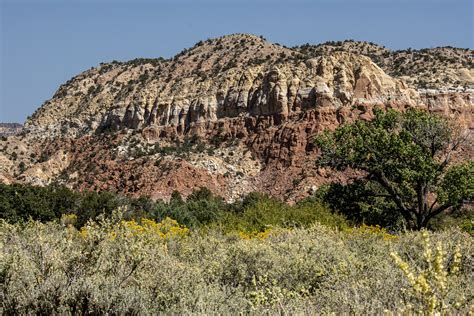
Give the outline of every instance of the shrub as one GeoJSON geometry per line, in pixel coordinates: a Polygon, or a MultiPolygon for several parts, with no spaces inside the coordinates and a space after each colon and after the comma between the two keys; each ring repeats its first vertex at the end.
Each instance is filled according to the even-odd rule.
{"type": "Polygon", "coordinates": [[[450,265],[448,266],[447,254],[442,243],[438,242],[434,252],[433,251],[428,231],[422,232],[423,242],[423,254],[424,262],[419,263],[418,266],[412,267],[396,253],[392,251],[391,256],[406,278],[409,284],[406,294],[406,301],[410,303],[403,309],[403,313],[418,313],[431,315],[435,313],[445,314],[457,309],[461,306],[466,303],[467,297],[463,294],[456,297],[450,297],[447,287],[451,287],[458,281],[458,275],[460,271],[462,256],[459,245],[455,246],[450,265]]]}
{"type": "Polygon", "coordinates": [[[173,192],[169,205],[159,203],[153,213],[152,217],[158,220],[161,220],[167,217],[170,217],[177,220],[181,224],[191,227],[197,227],[208,224],[212,222],[219,221],[223,214],[225,205],[222,198],[213,195],[209,189],[205,188],[201,188],[193,191],[191,195],[190,193],[185,203],[184,201],[178,192],[173,192]]]}
{"type": "Polygon", "coordinates": [[[24,162],[22,160],[19,164],[19,167],[18,165],[20,173],[22,173],[26,170],[26,166],[24,162]]]}
{"type": "MultiPolygon", "coordinates": [[[[54,222],[46,223],[30,221],[22,225],[0,221],[0,281],[1,298],[0,314],[125,314],[149,314],[166,313],[189,314],[235,314],[239,313],[274,314],[310,314],[315,312],[342,314],[371,314],[396,313],[416,306],[410,292],[411,284],[404,273],[395,265],[389,253],[397,253],[402,258],[410,258],[409,267],[420,267],[420,274],[430,270],[425,261],[423,236],[419,233],[406,233],[395,238],[385,239],[377,230],[366,228],[362,231],[338,231],[316,224],[306,228],[274,229],[264,238],[243,238],[221,234],[217,231],[190,231],[169,219],[159,222],[144,219],[135,221],[124,220],[119,212],[110,217],[88,222],[80,231],[54,222]]],[[[446,271],[448,259],[454,279],[445,283],[443,298],[450,302],[443,311],[448,314],[465,314],[469,311],[473,285],[472,236],[454,229],[429,235],[435,244],[441,243],[443,251],[431,253],[433,270],[446,271]],[[443,269],[436,262],[442,253],[443,269]]],[[[435,277],[428,282],[440,282],[435,277]]]]}
{"type": "Polygon", "coordinates": [[[10,186],[8,185],[0,184],[0,218],[14,222],[24,220],[31,218],[45,221],[55,219],[56,215],[51,207],[52,195],[46,188],[26,186],[15,184],[10,186]]]}
{"type": "Polygon", "coordinates": [[[262,232],[271,227],[307,227],[316,222],[319,222],[324,225],[331,227],[345,228],[347,224],[344,218],[340,215],[334,214],[325,206],[316,200],[306,200],[292,206],[258,193],[251,193],[240,203],[233,206],[233,212],[226,212],[220,225],[227,231],[238,230],[249,232],[262,232]]]}

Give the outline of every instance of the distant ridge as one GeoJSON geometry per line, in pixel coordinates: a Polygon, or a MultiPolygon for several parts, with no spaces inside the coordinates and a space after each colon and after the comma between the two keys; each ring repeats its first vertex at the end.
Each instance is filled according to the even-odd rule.
{"type": "Polygon", "coordinates": [[[0,137],[5,137],[13,135],[15,135],[21,132],[23,128],[23,125],[18,123],[0,123],[0,137]]]}

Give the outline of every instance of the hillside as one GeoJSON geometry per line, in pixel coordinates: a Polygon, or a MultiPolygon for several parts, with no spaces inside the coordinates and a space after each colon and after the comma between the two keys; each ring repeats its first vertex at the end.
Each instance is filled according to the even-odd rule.
{"type": "Polygon", "coordinates": [[[390,76],[404,79],[411,86],[417,88],[426,88],[435,89],[439,88],[452,89],[466,89],[471,88],[474,84],[474,55],[472,50],[452,47],[445,47],[429,48],[417,50],[411,49],[393,51],[374,43],[349,40],[348,41],[328,42],[317,45],[311,45],[307,44],[294,48],[301,53],[308,56],[319,56],[336,52],[348,52],[367,56],[390,76]]]}
{"type": "Polygon", "coordinates": [[[198,43],[192,48],[182,52],[170,60],[135,60],[124,63],[113,62],[85,72],[69,81],[26,122],[26,127],[33,131],[38,127],[49,125],[58,118],[79,123],[78,127],[71,126],[67,127],[80,133],[98,129],[138,128],[149,124],[181,126],[185,130],[192,123],[247,114],[251,116],[266,115],[280,115],[284,117],[305,108],[314,107],[317,95],[339,107],[348,104],[358,97],[370,102],[378,102],[390,96],[401,94],[398,98],[403,102],[410,102],[415,93],[409,90],[402,82],[389,77],[364,56],[339,52],[330,55],[310,58],[291,50],[265,41],[261,38],[249,35],[238,34],[198,43]],[[377,77],[372,86],[370,76],[377,77]]]}
{"type": "Polygon", "coordinates": [[[168,199],[175,189],[187,196],[195,187],[204,186],[231,201],[251,191],[262,191],[290,202],[304,198],[322,184],[333,180],[344,181],[355,175],[330,173],[313,165],[318,152],[313,137],[326,128],[332,129],[345,122],[372,119],[374,107],[402,109],[410,107],[421,107],[459,119],[461,126],[473,129],[472,76],[472,51],[450,48],[393,52],[374,44],[350,41],[288,48],[249,34],[235,34],[200,42],[170,59],[136,59],[131,61],[103,63],[76,76],[61,86],[52,98],[44,103],[25,123],[25,134],[0,141],[0,181],[40,184],[62,183],[76,189],[108,190],[135,196],[145,194],[157,199],[168,199]]]}

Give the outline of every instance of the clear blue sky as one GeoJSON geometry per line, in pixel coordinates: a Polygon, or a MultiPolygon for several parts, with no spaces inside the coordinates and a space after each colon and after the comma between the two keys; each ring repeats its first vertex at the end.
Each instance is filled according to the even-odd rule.
{"type": "Polygon", "coordinates": [[[139,57],[169,57],[201,40],[231,33],[251,33],[262,35],[271,41],[291,46],[306,43],[316,43],[332,40],[354,39],[376,42],[392,49],[433,47],[448,45],[469,48],[473,48],[473,0],[335,0],[315,1],[289,0],[285,1],[255,0],[228,1],[224,0],[154,1],[146,0],[0,0],[1,22],[0,51],[1,57],[0,80],[0,122],[21,122],[45,101],[50,98],[61,84],[80,72],[102,62],[114,60],[127,60],[139,57]]]}

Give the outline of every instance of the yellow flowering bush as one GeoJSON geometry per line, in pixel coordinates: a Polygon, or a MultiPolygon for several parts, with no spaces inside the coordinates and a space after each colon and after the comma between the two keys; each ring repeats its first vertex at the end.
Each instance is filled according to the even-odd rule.
{"type": "Polygon", "coordinates": [[[370,225],[362,224],[361,226],[354,228],[350,228],[346,230],[348,233],[353,234],[368,235],[377,236],[383,238],[383,239],[388,241],[389,240],[396,239],[397,237],[398,236],[388,233],[386,229],[381,227],[378,225],[370,225]]]}
{"type": "Polygon", "coordinates": [[[239,231],[239,236],[241,239],[248,240],[255,238],[262,239],[266,239],[275,232],[270,228],[268,228],[261,232],[255,231],[250,232],[244,231],[239,231]]]}
{"type": "Polygon", "coordinates": [[[122,220],[112,232],[115,237],[121,230],[127,237],[134,236],[147,235],[156,236],[164,240],[169,240],[175,238],[180,238],[189,235],[189,229],[183,226],[179,225],[179,223],[171,218],[167,217],[162,221],[157,223],[153,220],[149,219],[141,219],[140,224],[133,220],[127,221],[122,220]]]}
{"type": "Polygon", "coordinates": [[[183,237],[189,235],[189,229],[181,225],[176,221],[168,217],[165,218],[165,219],[158,223],[152,220],[148,219],[142,219],[142,225],[147,232],[158,234],[162,238],[166,240],[173,238],[179,237],[183,237]]]}
{"type": "Polygon", "coordinates": [[[65,226],[73,226],[76,224],[77,220],[77,215],[73,214],[63,214],[60,219],[60,222],[65,226]]]}
{"type": "Polygon", "coordinates": [[[437,242],[434,252],[430,240],[430,234],[426,231],[422,231],[423,245],[423,254],[424,262],[415,266],[411,266],[395,252],[390,253],[396,265],[403,273],[409,283],[409,287],[407,292],[410,302],[406,307],[405,312],[433,315],[431,314],[438,313],[446,314],[454,308],[458,308],[467,302],[464,294],[459,295],[453,302],[448,295],[448,286],[452,286],[452,283],[457,281],[456,277],[460,271],[462,256],[460,246],[456,245],[453,252],[450,266],[448,266],[448,258],[447,253],[441,242],[437,242]]]}

